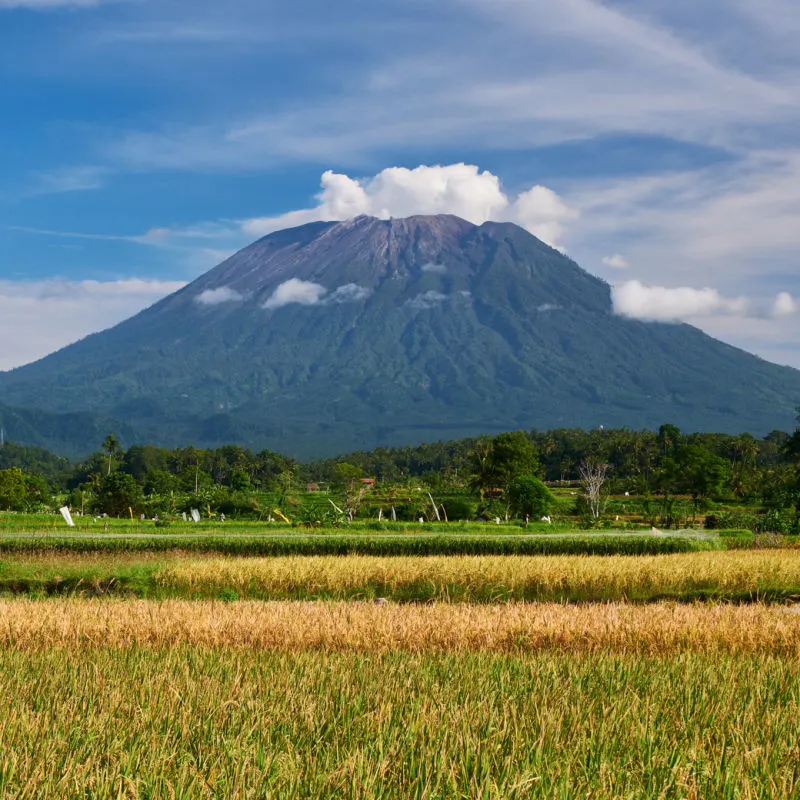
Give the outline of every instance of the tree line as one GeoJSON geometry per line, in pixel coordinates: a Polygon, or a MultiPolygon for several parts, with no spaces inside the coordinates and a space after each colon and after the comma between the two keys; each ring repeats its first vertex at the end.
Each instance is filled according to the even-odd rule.
{"type": "MultiPolygon", "coordinates": [[[[474,498],[473,513],[527,509],[536,515],[548,507],[539,484],[586,486],[588,466],[603,466],[603,495],[626,494],[666,501],[678,495],[689,498],[696,513],[712,498],[781,510],[796,519],[800,505],[800,410],[797,427],[792,433],[775,431],[760,439],[748,434],[684,433],[669,423],[655,431],[566,429],[509,433],[403,447],[383,448],[307,463],[267,450],[255,452],[235,444],[214,449],[185,448],[167,449],[149,445],[133,445],[125,449],[114,435],[109,435],[99,450],[77,464],[38,448],[8,442],[0,450],[0,509],[30,511],[52,506],[54,497],[84,511],[119,514],[128,509],[177,509],[203,503],[245,515],[258,511],[258,495],[270,492],[279,502],[306,490],[330,490],[345,497],[362,478],[375,479],[377,486],[422,484],[437,492],[474,498]],[[544,500],[532,504],[531,498],[539,494],[544,500]]],[[[597,509],[576,509],[597,516],[597,509]]]]}

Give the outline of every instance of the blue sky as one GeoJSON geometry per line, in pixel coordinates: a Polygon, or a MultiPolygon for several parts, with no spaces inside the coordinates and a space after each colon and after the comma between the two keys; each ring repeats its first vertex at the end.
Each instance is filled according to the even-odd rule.
{"type": "Polygon", "coordinates": [[[646,318],[681,319],[777,362],[800,366],[800,5],[793,0],[639,0],[632,2],[581,0],[364,0],[272,2],[268,0],[0,0],[0,166],[0,370],[22,364],[129,315],[190,280],[257,236],[285,225],[358,213],[399,216],[411,213],[453,212],[471,219],[502,218],[517,222],[568,253],[587,269],[614,284],[618,312],[646,318]]]}

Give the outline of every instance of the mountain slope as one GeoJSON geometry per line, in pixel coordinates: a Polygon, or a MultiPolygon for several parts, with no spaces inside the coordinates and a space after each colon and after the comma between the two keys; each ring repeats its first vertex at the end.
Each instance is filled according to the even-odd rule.
{"type": "Polygon", "coordinates": [[[769,363],[716,341],[690,326],[638,322],[613,315],[608,286],[512,223],[475,226],[450,215],[386,221],[364,216],[344,223],[317,223],[273,234],[249,246],[180,291],[111,330],[90,337],[31,365],[0,375],[0,403],[55,412],[89,411],[127,422],[140,438],[164,444],[242,442],[305,456],[517,428],[606,425],[640,427],[671,421],[688,429],[764,432],[791,424],[800,394],[800,372],[769,363]]]}

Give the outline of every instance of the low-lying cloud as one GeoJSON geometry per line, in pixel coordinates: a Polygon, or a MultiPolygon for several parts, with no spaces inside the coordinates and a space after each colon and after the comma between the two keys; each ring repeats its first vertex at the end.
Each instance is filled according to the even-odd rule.
{"type": "Polygon", "coordinates": [[[360,301],[365,299],[371,295],[372,290],[354,283],[349,283],[338,287],[329,294],[327,288],[318,283],[292,278],[279,285],[263,305],[264,308],[273,310],[291,304],[297,304],[309,306],[329,304],[337,304],[360,301]]]}
{"type": "Polygon", "coordinates": [[[677,321],[724,316],[751,319],[780,317],[795,314],[800,310],[800,306],[789,293],[781,292],[772,302],[744,297],[726,297],[715,289],[707,287],[699,289],[690,287],[671,288],[647,285],[635,279],[612,287],[612,300],[615,313],[631,318],[655,321],[677,321]]]}
{"type": "Polygon", "coordinates": [[[349,283],[339,287],[322,302],[335,303],[357,302],[367,298],[371,295],[372,290],[354,283],[349,283]]]}
{"type": "Polygon", "coordinates": [[[447,272],[447,268],[445,265],[436,263],[427,263],[421,266],[421,271],[425,273],[443,274],[447,272]]]}
{"type": "Polygon", "coordinates": [[[292,278],[279,285],[263,305],[265,309],[275,309],[292,304],[297,304],[311,306],[318,304],[327,291],[325,287],[317,283],[292,278]]]}
{"type": "Polygon", "coordinates": [[[439,305],[448,299],[448,295],[431,290],[423,293],[407,301],[406,305],[413,310],[418,311],[429,309],[439,305]]]}
{"type": "Polygon", "coordinates": [[[226,303],[236,302],[240,302],[245,299],[241,293],[229,287],[224,286],[214,289],[208,289],[203,291],[195,298],[195,302],[204,306],[214,306],[226,303]]]}
{"type": "Polygon", "coordinates": [[[360,215],[370,215],[385,219],[416,215],[453,214],[476,224],[491,220],[516,222],[552,246],[559,247],[566,232],[568,223],[579,216],[559,195],[547,187],[536,185],[512,198],[503,189],[498,177],[473,165],[459,163],[449,165],[421,166],[411,169],[395,167],[385,169],[373,177],[357,179],[328,170],[321,177],[321,189],[317,207],[290,212],[277,217],[257,218],[241,221],[242,229],[251,236],[258,237],[282,229],[321,220],[344,220],[360,215]]]}
{"type": "Polygon", "coordinates": [[[677,321],[689,318],[724,314],[745,316],[748,309],[748,302],[746,298],[725,298],[716,289],[708,288],[697,289],[689,287],[670,288],[646,285],[634,279],[612,288],[612,299],[615,312],[620,315],[640,319],[659,321],[677,321]]]}

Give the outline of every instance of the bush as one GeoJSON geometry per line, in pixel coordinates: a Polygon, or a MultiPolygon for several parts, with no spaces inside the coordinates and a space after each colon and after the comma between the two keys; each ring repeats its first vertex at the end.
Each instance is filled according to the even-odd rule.
{"type": "Polygon", "coordinates": [[[470,502],[465,499],[456,498],[450,500],[444,504],[448,520],[453,521],[463,521],[473,519],[477,507],[475,503],[470,502]]]}

